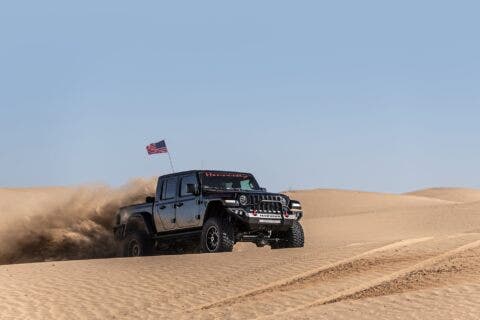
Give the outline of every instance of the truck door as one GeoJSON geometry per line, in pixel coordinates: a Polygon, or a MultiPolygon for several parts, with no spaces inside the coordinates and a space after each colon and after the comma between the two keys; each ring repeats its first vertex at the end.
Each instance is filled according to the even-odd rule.
{"type": "Polygon", "coordinates": [[[176,216],[177,218],[177,224],[179,228],[189,228],[201,225],[200,224],[200,211],[199,196],[195,194],[195,193],[188,189],[188,185],[193,185],[197,187],[199,186],[198,179],[196,174],[189,174],[180,177],[179,185],[180,183],[179,193],[176,206],[177,206],[176,216]]]}
{"type": "Polygon", "coordinates": [[[157,192],[157,199],[160,199],[155,202],[154,210],[155,218],[155,224],[158,232],[166,231],[171,230],[175,228],[176,220],[177,183],[177,177],[171,177],[166,179],[160,180],[157,192]]]}

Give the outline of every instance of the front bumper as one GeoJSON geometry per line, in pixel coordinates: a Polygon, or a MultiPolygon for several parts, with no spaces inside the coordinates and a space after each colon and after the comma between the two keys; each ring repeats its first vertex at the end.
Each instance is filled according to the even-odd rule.
{"type": "Polygon", "coordinates": [[[295,222],[301,218],[302,214],[301,212],[295,212],[288,209],[282,212],[260,212],[253,209],[244,208],[240,207],[233,207],[228,209],[229,213],[235,217],[245,225],[251,230],[262,229],[280,229],[284,230],[290,228],[295,222]]]}

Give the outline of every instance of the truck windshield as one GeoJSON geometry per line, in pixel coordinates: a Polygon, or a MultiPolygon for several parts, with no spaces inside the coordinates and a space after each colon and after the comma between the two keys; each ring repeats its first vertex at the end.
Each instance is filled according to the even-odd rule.
{"type": "Polygon", "coordinates": [[[203,188],[208,188],[224,190],[241,190],[245,191],[260,190],[258,184],[253,176],[249,174],[230,172],[205,172],[202,175],[203,188]]]}

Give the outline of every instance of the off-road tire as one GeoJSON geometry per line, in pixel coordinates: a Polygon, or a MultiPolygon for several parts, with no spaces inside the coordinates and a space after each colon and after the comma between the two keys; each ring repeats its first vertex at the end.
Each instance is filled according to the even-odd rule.
{"type": "Polygon", "coordinates": [[[281,239],[279,242],[270,244],[272,249],[293,248],[299,248],[304,247],[304,234],[303,229],[301,225],[298,221],[295,221],[288,231],[279,235],[281,239]]]}
{"type": "Polygon", "coordinates": [[[226,217],[210,217],[204,225],[202,230],[201,241],[201,252],[206,253],[231,252],[233,249],[235,241],[234,240],[234,233],[233,226],[229,224],[226,217]]]}
{"type": "Polygon", "coordinates": [[[136,231],[127,235],[122,242],[122,249],[124,257],[133,257],[146,256],[152,254],[153,248],[152,241],[148,239],[146,232],[142,231],[136,231]]]}

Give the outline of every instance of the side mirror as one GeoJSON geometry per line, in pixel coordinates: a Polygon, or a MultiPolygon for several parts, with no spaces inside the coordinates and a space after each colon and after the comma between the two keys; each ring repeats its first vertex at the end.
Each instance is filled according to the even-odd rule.
{"type": "Polygon", "coordinates": [[[146,197],[146,203],[154,203],[155,201],[155,197],[148,196],[150,197],[146,197]]]}
{"type": "Polygon", "coordinates": [[[187,193],[195,195],[198,195],[199,193],[198,186],[195,184],[187,184],[187,193]]]}

